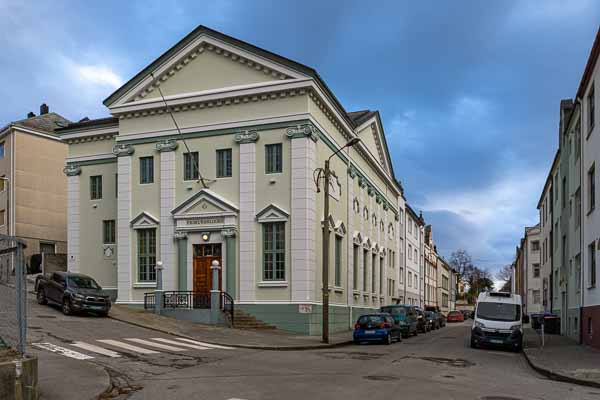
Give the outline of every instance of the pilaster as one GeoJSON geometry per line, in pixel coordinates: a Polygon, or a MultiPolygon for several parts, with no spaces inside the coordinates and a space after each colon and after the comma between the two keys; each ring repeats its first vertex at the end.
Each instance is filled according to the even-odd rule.
{"type": "Polygon", "coordinates": [[[68,272],[80,272],[80,199],[80,181],[81,167],[70,165],[64,168],[64,172],[67,176],[67,196],[68,200],[67,221],[67,250],[68,254],[67,265],[68,272]]]}
{"type": "Polygon", "coordinates": [[[288,128],[287,135],[291,141],[291,191],[292,195],[291,208],[291,279],[292,301],[315,301],[316,255],[316,193],[312,179],[312,174],[316,166],[316,140],[315,128],[309,124],[303,126],[288,128]]]}
{"type": "Polygon", "coordinates": [[[347,295],[347,304],[350,305],[355,303],[354,298],[354,290],[356,289],[354,286],[354,243],[353,239],[354,231],[354,217],[355,213],[354,208],[354,195],[353,191],[354,187],[354,176],[351,175],[349,170],[346,178],[347,186],[347,212],[348,234],[345,239],[347,246],[347,289],[346,287],[347,295]]]}
{"type": "Polygon", "coordinates": [[[228,229],[221,232],[221,235],[225,240],[226,261],[225,266],[226,286],[225,291],[235,299],[238,298],[236,290],[237,290],[236,263],[236,233],[235,229],[228,229]]]}
{"type": "Polygon", "coordinates": [[[132,238],[132,231],[130,227],[131,216],[131,202],[132,180],[131,176],[132,158],[133,149],[125,148],[122,146],[112,151],[118,156],[117,165],[118,176],[117,227],[117,246],[118,250],[117,283],[117,303],[126,303],[132,301],[132,278],[136,272],[132,266],[131,254],[132,238]]]}
{"type": "Polygon", "coordinates": [[[167,291],[176,290],[178,282],[178,266],[176,263],[176,247],[174,241],[174,222],[171,212],[175,207],[176,191],[176,184],[175,151],[177,144],[174,140],[157,143],[156,148],[160,153],[160,256],[165,268],[163,272],[163,288],[167,291]]]}

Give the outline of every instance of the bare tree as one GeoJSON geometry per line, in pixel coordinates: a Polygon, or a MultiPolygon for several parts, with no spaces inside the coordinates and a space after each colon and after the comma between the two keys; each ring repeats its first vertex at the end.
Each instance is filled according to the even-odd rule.
{"type": "Polygon", "coordinates": [[[496,275],[496,279],[501,280],[505,282],[510,281],[510,280],[512,276],[512,266],[510,265],[505,265],[498,271],[496,275]]]}
{"type": "Polygon", "coordinates": [[[460,280],[466,283],[470,281],[475,267],[472,262],[472,259],[469,253],[464,249],[459,249],[454,252],[451,255],[449,263],[457,272],[460,280]]]}

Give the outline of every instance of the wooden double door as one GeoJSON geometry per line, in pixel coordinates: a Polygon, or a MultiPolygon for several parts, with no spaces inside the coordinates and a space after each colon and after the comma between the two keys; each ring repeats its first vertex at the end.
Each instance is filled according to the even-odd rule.
{"type": "Polygon", "coordinates": [[[212,288],[212,271],[211,267],[214,260],[217,260],[221,267],[218,271],[219,275],[219,290],[222,289],[222,251],[220,243],[213,243],[209,244],[203,244],[193,245],[193,291],[198,293],[209,294],[212,288]]]}

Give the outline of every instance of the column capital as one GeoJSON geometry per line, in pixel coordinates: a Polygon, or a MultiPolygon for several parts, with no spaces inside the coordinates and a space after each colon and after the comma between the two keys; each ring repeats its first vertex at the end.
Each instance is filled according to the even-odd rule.
{"type": "Polygon", "coordinates": [[[77,176],[81,174],[81,167],[77,165],[73,164],[67,164],[63,169],[63,173],[68,176],[77,176]]]}
{"type": "Polygon", "coordinates": [[[176,241],[177,240],[187,239],[187,232],[177,231],[175,233],[174,231],[173,237],[176,241]]]}
{"type": "Polygon", "coordinates": [[[176,150],[178,148],[178,144],[176,140],[172,139],[167,139],[156,143],[155,148],[158,152],[167,152],[176,150]]]}
{"type": "Polygon", "coordinates": [[[132,155],[134,152],[134,147],[130,144],[115,144],[113,147],[112,151],[117,157],[128,156],[132,155]]]}
{"type": "Polygon", "coordinates": [[[232,238],[236,236],[237,232],[235,228],[229,228],[221,231],[221,236],[223,236],[225,238],[232,238]]]}
{"type": "Polygon", "coordinates": [[[235,142],[240,144],[247,143],[251,143],[255,142],[259,139],[259,135],[258,131],[254,130],[245,130],[247,131],[242,131],[235,134],[234,139],[235,142]]]}
{"type": "Polygon", "coordinates": [[[292,127],[288,127],[286,131],[286,135],[291,139],[300,138],[309,138],[315,142],[318,141],[318,131],[316,127],[311,123],[306,124],[298,125],[292,127]]]}

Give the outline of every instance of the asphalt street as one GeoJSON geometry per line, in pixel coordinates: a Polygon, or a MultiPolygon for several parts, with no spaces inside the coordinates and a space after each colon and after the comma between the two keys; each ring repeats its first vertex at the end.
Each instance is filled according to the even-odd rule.
{"type": "MultiPolygon", "coordinates": [[[[521,354],[500,350],[471,349],[468,342],[470,323],[450,324],[445,328],[407,339],[389,346],[376,344],[307,351],[266,351],[213,347],[200,341],[192,342],[106,318],[90,316],[63,316],[57,308],[30,304],[30,349],[43,357],[40,381],[48,383],[48,373],[62,367],[62,373],[51,375],[55,385],[67,385],[70,399],[94,399],[109,375],[115,387],[122,393],[115,399],[187,399],[218,400],[241,399],[249,400],[290,399],[383,399],[398,398],[421,399],[553,399],[600,399],[600,390],[552,381],[534,372],[521,354]],[[99,374],[101,368],[106,374],[99,374]]],[[[46,400],[62,399],[59,390],[49,390],[44,384],[41,397],[46,400]]]]}

